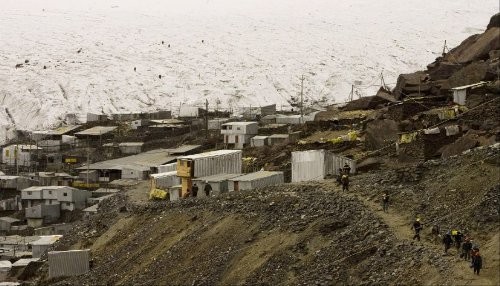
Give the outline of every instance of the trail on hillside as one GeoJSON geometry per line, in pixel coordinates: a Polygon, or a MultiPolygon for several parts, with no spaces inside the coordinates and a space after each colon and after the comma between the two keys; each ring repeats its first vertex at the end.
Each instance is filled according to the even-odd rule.
{"type": "MultiPolygon", "coordinates": [[[[424,247],[443,255],[444,250],[440,241],[437,243],[427,239],[424,230],[421,234],[421,240],[417,242],[409,239],[413,237],[411,226],[411,219],[409,214],[399,212],[394,208],[389,208],[388,212],[384,212],[381,205],[364,196],[351,191],[348,193],[342,192],[341,188],[337,187],[334,189],[340,194],[347,197],[354,197],[358,199],[370,210],[386,224],[396,237],[397,239],[407,243],[419,243],[424,247]]],[[[468,267],[470,263],[458,258],[458,254],[453,246],[446,255],[449,265],[453,268],[453,272],[458,274],[454,277],[459,281],[463,281],[462,285],[498,285],[494,278],[493,272],[495,270],[483,263],[482,274],[478,276],[474,275],[472,269],[468,267]]],[[[430,281],[425,281],[428,286],[437,282],[434,279],[430,281]]],[[[424,223],[424,228],[430,228],[431,226],[424,223]]]]}

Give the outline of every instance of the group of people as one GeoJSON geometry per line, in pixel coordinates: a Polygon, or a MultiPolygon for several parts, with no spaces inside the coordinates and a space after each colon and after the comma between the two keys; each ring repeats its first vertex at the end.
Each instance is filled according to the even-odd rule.
{"type": "Polygon", "coordinates": [[[347,163],[342,167],[344,168],[339,168],[338,173],[337,181],[341,186],[342,184],[342,190],[345,191],[350,191],[348,190],[349,186],[349,176],[351,169],[351,168],[347,163]]]}
{"type": "MultiPolygon", "coordinates": [[[[482,258],[479,251],[479,246],[469,237],[463,234],[461,231],[455,229],[446,232],[442,238],[442,242],[444,246],[444,251],[447,255],[449,249],[454,245],[458,253],[460,253],[460,258],[462,258],[466,261],[471,261],[470,267],[474,269],[474,274],[479,275],[480,271],[482,268],[482,258]]],[[[412,240],[418,239],[416,240],[420,241],[420,232],[423,228],[423,224],[421,223],[420,218],[416,218],[413,223],[412,228],[415,233],[412,240]]],[[[436,224],[432,228],[432,234],[439,237],[439,228],[436,224]]]]}
{"type": "MultiPolygon", "coordinates": [[[[184,196],[185,197],[197,197],[199,189],[199,188],[195,182],[191,188],[192,189],[188,189],[184,196]]],[[[212,191],[212,188],[210,184],[206,180],[204,190],[206,198],[207,197],[209,197],[212,191]]]]}

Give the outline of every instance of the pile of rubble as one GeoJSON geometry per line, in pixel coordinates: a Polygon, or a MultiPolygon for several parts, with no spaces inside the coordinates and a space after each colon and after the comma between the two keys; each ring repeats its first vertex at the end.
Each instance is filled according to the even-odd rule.
{"type": "Polygon", "coordinates": [[[229,278],[228,269],[236,269],[246,253],[257,255],[263,245],[275,237],[280,240],[275,249],[268,249],[260,254],[268,258],[258,262],[259,258],[252,258],[244,271],[245,276],[241,283],[254,284],[274,284],[285,283],[325,285],[335,283],[360,284],[390,284],[406,282],[422,283],[421,278],[407,265],[418,266],[424,264],[439,268],[444,272],[450,271],[445,262],[448,258],[434,255],[434,251],[419,244],[399,241],[384,223],[355,198],[339,195],[329,183],[286,185],[276,188],[229,194],[218,198],[182,200],[174,203],[154,202],[144,205],[129,203],[124,207],[124,201],[117,199],[113,206],[89,221],[81,224],[75,230],[75,235],[62,238],[59,248],[74,244],[79,236],[80,241],[90,241],[100,235],[115,222],[121,210],[141,222],[126,231],[118,231],[111,241],[119,247],[108,246],[95,253],[94,266],[90,273],[73,279],[50,282],[62,285],[123,284],[174,284],[212,285],[229,278]],[[173,218],[184,221],[189,225],[183,230],[190,232],[163,249],[158,247],[160,237],[165,241],[178,234],[175,230],[178,223],[173,218]],[[229,218],[245,226],[234,233],[222,232],[212,240],[205,240],[207,234],[217,229],[230,228],[229,218]]]}

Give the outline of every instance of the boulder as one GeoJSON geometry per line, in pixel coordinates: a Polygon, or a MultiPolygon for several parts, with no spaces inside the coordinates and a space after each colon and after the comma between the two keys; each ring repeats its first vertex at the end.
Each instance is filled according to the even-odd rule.
{"type": "Polygon", "coordinates": [[[464,41],[458,46],[453,49],[447,54],[445,55],[444,60],[449,62],[453,62],[458,64],[469,63],[473,61],[480,60],[484,60],[488,58],[490,51],[500,49],[500,27],[492,27],[482,34],[476,35],[471,36],[464,41]]]}
{"type": "Polygon", "coordinates": [[[397,80],[397,84],[393,91],[393,95],[398,100],[402,98],[407,94],[412,92],[408,92],[408,88],[417,88],[418,93],[418,87],[423,85],[421,84],[426,81],[430,77],[426,73],[422,71],[417,72],[408,74],[400,74],[397,80]]]}
{"type": "Polygon", "coordinates": [[[382,159],[373,157],[369,157],[357,164],[356,168],[357,172],[365,172],[367,171],[379,169],[381,164],[382,164],[382,159]]]}
{"type": "Polygon", "coordinates": [[[381,120],[375,120],[367,123],[365,133],[365,140],[366,148],[371,150],[375,150],[383,147],[392,142],[396,141],[398,138],[398,124],[395,120],[383,119],[381,120]]]}
{"type": "Polygon", "coordinates": [[[429,75],[432,80],[438,80],[447,79],[463,67],[463,65],[449,62],[436,62],[433,67],[428,67],[429,71],[429,75]]]}
{"type": "Polygon", "coordinates": [[[478,145],[478,135],[474,133],[470,132],[467,133],[467,134],[461,137],[454,142],[441,148],[441,154],[442,158],[447,158],[452,156],[461,154],[462,152],[475,147],[478,145]]]}
{"type": "Polygon", "coordinates": [[[483,61],[478,61],[480,62],[475,62],[468,65],[462,69],[458,71],[451,76],[448,81],[451,87],[455,87],[467,85],[477,83],[481,81],[486,79],[489,68],[489,64],[483,61]]]}
{"type": "Polygon", "coordinates": [[[490,18],[490,21],[488,25],[487,26],[487,30],[492,28],[499,27],[500,27],[500,13],[498,13],[494,15],[490,18]]]}

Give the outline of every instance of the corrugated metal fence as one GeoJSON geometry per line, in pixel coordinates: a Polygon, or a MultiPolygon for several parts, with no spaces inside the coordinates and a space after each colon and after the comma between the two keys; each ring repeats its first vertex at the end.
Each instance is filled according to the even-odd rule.
{"type": "Polygon", "coordinates": [[[58,251],[48,252],[49,272],[49,278],[59,277],[64,276],[74,276],[84,274],[89,272],[90,248],[85,250],[58,251]]]}
{"type": "Polygon", "coordinates": [[[356,161],[334,153],[320,149],[321,150],[310,150],[306,151],[292,152],[292,182],[296,182],[318,180],[323,180],[328,175],[339,175],[339,168],[343,168],[345,164],[349,165],[351,169],[350,173],[352,174],[356,172],[356,161]]]}
{"type": "Polygon", "coordinates": [[[212,175],[225,173],[229,174],[234,173],[241,173],[242,169],[242,155],[241,151],[236,153],[222,154],[218,156],[215,156],[203,158],[198,158],[194,160],[194,177],[203,177],[212,175]]]}

